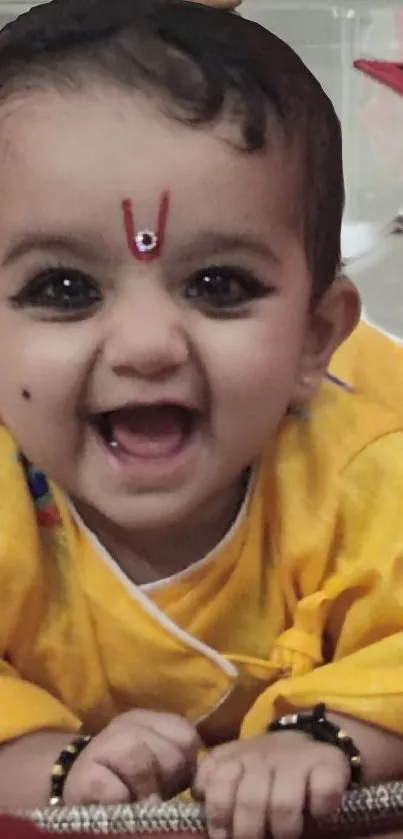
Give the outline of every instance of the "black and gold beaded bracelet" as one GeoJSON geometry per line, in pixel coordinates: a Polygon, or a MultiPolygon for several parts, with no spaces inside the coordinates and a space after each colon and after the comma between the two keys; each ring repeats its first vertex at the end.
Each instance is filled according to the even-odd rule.
{"type": "Polygon", "coordinates": [[[272,732],[292,730],[299,731],[308,735],[314,740],[337,747],[344,753],[350,765],[350,786],[360,785],[362,781],[362,758],[359,750],[348,733],[327,718],[325,705],[321,703],[314,707],[312,711],[296,713],[279,718],[268,726],[268,731],[272,732]]]}
{"type": "Polygon", "coordinates": [[[85,735],[79,735],[67,746],[62,750],[52,769],[50,779],[50,797],[49,802],[50,806],[60,806],[63,802],[63,793],[66,780],[69,772],[75,761],[91,740],[91,736],[85,735]]]}

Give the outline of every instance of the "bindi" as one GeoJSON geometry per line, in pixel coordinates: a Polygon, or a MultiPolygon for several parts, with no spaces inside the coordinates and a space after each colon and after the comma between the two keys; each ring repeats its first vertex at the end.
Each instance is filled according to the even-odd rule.
{"type": "Polygon", "coordinates": [[[140,229],[136,229],[136,223],[132,200],[130,199],[123,199],[122,204],[123,220],[127,243],[130,251],[134,258],[139,261],[151,261],[158,258],[161,253],[165,238],[169,207],[170,199],[169,192],[164,192],[161,197],[158,212],[157,225],[155,230],[148,228],[140,229]]]}

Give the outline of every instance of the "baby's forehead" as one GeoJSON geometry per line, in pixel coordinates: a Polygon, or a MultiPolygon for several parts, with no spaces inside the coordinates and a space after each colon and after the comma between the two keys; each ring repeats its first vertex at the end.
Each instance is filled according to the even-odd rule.
{"type": "Polygon", "coordinates": [[[210,127],[190,127],[165,115],[158,103],[114,89],[90,88],[67,93],[52,89],[33,91],[15,98],[5,109],[0,127],[0,150],[4,143],[9,150],[0,159],[0,186],[4,200],[0,209],[0,248],[10,248],[10,242],[36,231],[59,240],[73,232],[77,240],[90,242],[92,253],[101,252],[105,261],[117,259],[123,243],[127,240],[127,220],[122,212],[123,203],[129,201],[136,231],[158,231],[163,195],[169,194],[169,211],[166,221],[165,252],[170,254],[198,248],[198,255],[203,256],[203,241],[210,247],[210,230],[221,231],[227,242],[245,236],[266,240],[268,235],[281,236],[293,231],[293,216],[290,208],[295,206],[294,156],[277,135],[264,151],[246,152],[240,148],[229,121],[210,127]]]}

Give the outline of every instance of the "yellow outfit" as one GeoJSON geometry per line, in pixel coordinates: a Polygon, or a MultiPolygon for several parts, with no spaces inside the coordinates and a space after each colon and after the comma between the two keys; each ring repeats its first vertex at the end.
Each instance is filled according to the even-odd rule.
{"type": "Polygon", "coordinates": [[[18,458],[13,441],[4,429],[0,434],[0,656],[0,742],[40,729],[97,732],[115,715],[137,706],[179,713],[194,722],[203,720],[208,737],[213,739],[263,732],[272,718],[292,708],[309,707],[323,700],[330,708],[403,734],[403,352],[363,325],[335,358],[331,373],[356,386],[354,393],[327,380],[312,407],[309,421],[290,416],[279,433],[275,457],[266,452],[257,467],[244,508],[229,534],[211,555],[172,579],[141,588],[133,585],[74,515],[61,491],[51,484],[49,497],[44,479],[18,458]]]}

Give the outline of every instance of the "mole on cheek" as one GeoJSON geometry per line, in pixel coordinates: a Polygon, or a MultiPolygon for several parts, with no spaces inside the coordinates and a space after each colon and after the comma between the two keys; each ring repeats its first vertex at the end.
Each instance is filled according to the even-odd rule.
{"type": "Polygon", "coordinates": [[[23,388],[21,393],[24,400],[28,400],[27,401],[31,399],[31,395],[30,391],[25,388],[23,388]]]}

